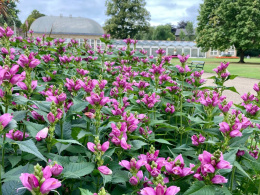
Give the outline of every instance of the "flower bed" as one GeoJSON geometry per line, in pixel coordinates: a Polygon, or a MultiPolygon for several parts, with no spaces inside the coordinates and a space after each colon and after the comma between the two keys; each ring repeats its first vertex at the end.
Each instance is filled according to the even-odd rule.
{"type": "Polygon", "coordinates": [[[212,78],[217,86],[202,86],[205,80],[201,78],[203,71],[190,70],[186,63],[189,57],[177,55],[180,61],[179,65],[171,65],[171,57],[165,55],[164,49],[157,50],[158,57],[146,56],[146,50],[130,50],[132,43],[136,49],[136,41],[129,38],[124,40],[126,47],[114,50],[113,42],[107,33],[100,39],[106,46],[104,51],[99,46],[93,48],[85,42],[81,47],[73,38],[69,44],[64,44],[65,39],[55,39],[43,36],[35,38],[31,36],[25,40],[20,37],[12,37],[13,31],[7,26],[0,28],[0,35],[3,46],[1,50],[0,82],[1,112],[0,120],[1,135],[2,171],[0,175],[2,180],[1,187],[3,194],[23,194],[27,191],[40,195],[56,192],[60,194],[96,194],[101,195],[140,194],[144,195],[205,194],[259,194],[259,163],[258,153],[260,120],[259,119],[259,83],[252,86],[258,95],[244,94],[242,98],[244,102],[240,105],[234,105],[221,94],[226,90],[236,91],[234,87],[226,87],[225,82],[236,77],[227,71],[229,63],[222,63],[215,69],[216,75],[212,78]]]}

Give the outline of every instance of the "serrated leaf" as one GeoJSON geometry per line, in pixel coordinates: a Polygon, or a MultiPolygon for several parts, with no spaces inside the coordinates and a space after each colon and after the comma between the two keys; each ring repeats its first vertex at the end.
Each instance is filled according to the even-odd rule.
{"type": "Polygon", "coordinates": [[[39,151],[34,142],[30,139],[31,140],[21,141],[15,141],[15,143],[19,145],[20,150],[21,150],[28,153],[32,154],[41,159],[45,161],[46,162],[47,162],[45,158],[39,151]]]}
{"type": "Polygon", "coordinates": [[[119,171],[115,171],[112,177],[112,183],[116,184],[119,183],[124,183],[128,181],[129,179],[129,173],[128,171],[118,170],[119,171]]]}
{"type": "Polygon", "coordinates": [[[152,139],[154,140],[150,140],[152,141],[165,144],[172,145],[171,143],[166,140],[162,139],[152,139]]]}
{"type": "Polygon", "coordinates": [[[87,162],[83,162],[81,163],[70,163],[64,167],[63,173],[65,178],[75,178],[79,179],[81,177],[91,173],[94,169],[95,165],[92,163],[87,162]]]}
{"type": "Polygon", "coordinates": [[[43,125],[27,121],[24,120],[23,122],[26,126],[26,128],[29,132],[29,134],[33,137],[35,137],[38,132],[46,127],[47,126],[43,125]]]}
{"type": "Polygon", "coordinates": [[[86,189],[79,188],[79,189],[81,193],[81,195],[93,195],[93,193],[86,189]]]}
{"type": "Polygon", "coordinates": [[[21,158],[21,156],[8,156],[8,160],[9,160],[12,166],[12,168],[17,164],[20,162],[21,158]]]}
{"type": "Polygon", "coordinates": [[[204,182],[200,181],[198,181],[194,183],[184,194],[185,195],[215,195],[215,189],[213,185],[205,185],[204,182]]]}
{"type": "Polygon", "coordinates": [[[27,111],[17,111],[13,113],[13,119],[17,121],[21,121],[25,118],[27,111]]]}
{"type": "Polygon", "coordinates": [[[2,187],[2,194],[5,195],[23,195],[26,191],[26,189],[20,189],[18,192],[17,189],[20,188],[24,187],[23,184],[19,181],[7,181],[6,183],[5,181],[2,187]]]}
{"type": "Polygon", "coordinates": [[[145,145],[146,145],[148,144],[144,142],[139,140],[135,140],[131,141],[131,146],[132,144],[131,150],[137,150],[141,148],[145,145]]]}
{"type": "Polygon", "coordinates": [[[251,180],[253,180],[251,178],[245,171],[237,161],[235,161],[233,165],[240,171],[241,171],[242,174],[247,177],[251,180]]]}

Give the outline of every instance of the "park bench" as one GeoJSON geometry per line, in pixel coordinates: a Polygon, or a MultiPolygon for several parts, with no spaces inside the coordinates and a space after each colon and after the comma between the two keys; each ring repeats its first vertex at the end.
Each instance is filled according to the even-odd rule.
{"type": "Polygon", "coordinates": [[[205,61],[192,61],[189,65],[188,63],[188,67],[192,68],[190,69],[196,69],[194,68],[199,69],[203,70],[205,63],[205,61]]]}

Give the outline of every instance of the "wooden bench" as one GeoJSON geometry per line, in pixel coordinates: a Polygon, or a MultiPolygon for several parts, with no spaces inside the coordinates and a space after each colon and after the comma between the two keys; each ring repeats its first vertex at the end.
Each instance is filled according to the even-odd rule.
{"type": "Polygon", "coordinates": [[[205,61],[193,61],[189,64],[188,65],[191,69],[195,69],[194,68],[203,70],[205,63],[205,61]]]}

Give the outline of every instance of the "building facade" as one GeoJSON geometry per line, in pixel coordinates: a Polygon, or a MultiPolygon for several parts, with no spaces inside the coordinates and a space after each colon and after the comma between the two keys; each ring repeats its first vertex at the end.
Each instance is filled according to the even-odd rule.
{"type": "Polygon", "coordinates": [[[31,30],[33,30],[33,36],[37,37],[37,36],[41,37],[44,34],[48,37],[70,39],[76,39],[83,43],[83,39],[88,39],[89,43],[95,47],[98,43],[99,39],[104,33],[104,31],[100,24],[93,20],[88,18],[76,17],[68,16],[70,17],[65,17],[61,15],[59,16],[44,16],[37,19],[33,22],[31,26],[31,30]]]}

